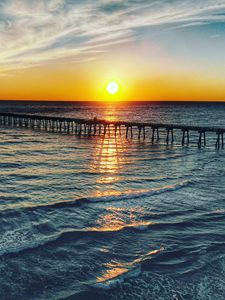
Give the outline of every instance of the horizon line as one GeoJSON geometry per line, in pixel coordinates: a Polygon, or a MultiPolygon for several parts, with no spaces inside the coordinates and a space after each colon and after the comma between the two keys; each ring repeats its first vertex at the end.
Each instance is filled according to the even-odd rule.
{"type": "Polygon", "coordinates": [[[56,102],[63,103],[107,103],[111,104],[130,103],[130,102],[137,103],[225,103],[225,99],[223,100],[117,100],[113,101],[105,100],[64,100],[56,99],[52,100],[46,99],[0,99],[0,102],[45,102],[52,103],[56,102]]]}

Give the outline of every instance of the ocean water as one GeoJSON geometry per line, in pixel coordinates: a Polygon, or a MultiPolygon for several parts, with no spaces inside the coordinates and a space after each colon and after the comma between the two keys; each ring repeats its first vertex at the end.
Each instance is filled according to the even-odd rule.
{"type": "MultiPolygon", "coordinates": [[[[215,150],[215,134],[207,135],[207,147],[197,148],[197,135],[191,134],[191,145],[182,147],[180,132],[175,133],[175,144],[166,146],[164,133],[160,131],[161,141],[152,144],[148,134],[145,141],[112,135],[89,137],[78,137],[65,134],[49,133],[27,129],[0,127],[0,299],[42,299],[104,299],[219,300],[225,300],[225,150],[215,150]]],[[[225,126],[225,104],[136,103],[132,104],[56,103],[0,102],[0,111],[91,118],[95,116],[99,118],[186,124],[225,126]]]]}

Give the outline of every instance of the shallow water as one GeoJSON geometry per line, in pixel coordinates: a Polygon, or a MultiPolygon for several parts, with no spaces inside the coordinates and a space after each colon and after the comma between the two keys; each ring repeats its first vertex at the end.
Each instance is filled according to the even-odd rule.
{"type": "MultiPolygon", "coordinates": [[[[225,299],[225,239],[224,235],[225,223],[225,171],[224,167],[225,159],[224,150],[215,150],[215,135],[207,135],[207,148],[197,149],[197,137],[193,134],[190,147],[181,147],[179,132],[173,145],[166,146],[163,132],[159,143],[152,144],[150,140],[126,140],[123,136],[79,137],[21,129],[1,127],[0,132],[0,274],[0,299],[211,299],[225,299]]],[[[42,103],[1,103],[0,109],[5,111],[92,118],[96,116],[109,119],[138,120],[157,122],[225,126],[225,104],[152,104],[114,105],[42,103]]]]}

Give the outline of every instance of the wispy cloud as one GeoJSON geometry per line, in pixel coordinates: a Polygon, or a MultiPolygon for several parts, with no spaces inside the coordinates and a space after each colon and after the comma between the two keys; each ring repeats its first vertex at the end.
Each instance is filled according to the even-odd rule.
{"type": "Polygon", "coordinates": [[[106,51],[114,44],[118,44],[134,40],[139,38],[138,29],[144,27],[151,29],[153,26],[180,27],[198,26],[206,24],[211,24],[219,22],[225,22],[225,0],[203,0],[199,1],[193,0],[175,0],[171,1],[165,0],[146,1],[138,0],[98,0],[94,1],[82,0],[0,0],[0,71],[25,68],[67,58],[73,58],[90,55],[89,59],[102,51],[106,51]]]}

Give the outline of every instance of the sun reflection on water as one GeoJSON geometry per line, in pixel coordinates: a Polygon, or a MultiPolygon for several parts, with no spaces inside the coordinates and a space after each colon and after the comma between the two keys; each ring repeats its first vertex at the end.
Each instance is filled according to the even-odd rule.
{"type": "Polygon", "coordinates": [[[149,221],[144,221],[137,218],[137,211],[140,215],[140,210],[137,208],[128,208],[107,207],[106,212],[99,216],[97,220],[96,221],[96,227],[95,227],[90,230],[95,231],[118,231],[123,229],[124,228],[133,228],[142,229],[150,225],[154,224],[153,222],[149,221]]]}
{"type": "MultiPolygon", "coordinates": [[[[113,197],[129,197],[129,195],[137,195],[141,192],[148,192],[145,190],[136,190],[133,188],[125,186],[127,185],[120,186],[120,181],[124,182],[123,174],[126,172],[125,153],[128,149],[126,142],[122,140],[122,137],[111,130],[110,132],[103,136],[96,145],[91,168],[100,175],[96,180],[96,190],[93,195],[98,198],[105,197],[112,197],[112,201],[109,207],[104,207],[104,212],[97,217],[95,226],[88,228],[89,231],[116,232],[130,228],[136,230],[142,230],[149,226],[153,225],[154,223],[150,221],[146,221],[141,217],[145,214],[140,207],[114,207],[113,202],[113,197]]],[[[130,262],[118,263],[111,261],[105,264],[106,269],[104,273],[96,279],[96,283],[103,283],[116,278],[126,273],[136,265],[150,255],[156,254],[163,249],[158,249],[141,256],[130,262]]],[[[104,119],[111,120],[116,120],[115,115],[115,111],[112,109],[105,112],[104,119]]],[[[101,252],[107,252],[111,250],[102,247],[101,252]]]]}
{"type": "Polygon", "coordinates": [[[111,105],[107,107],[103,113],[103,119],[107,120],[108,121],[117,121],[117,116],[116,107],[113,105],[111,105]]]}
{"type": "Polygon", "coordinates": [[[136,269],[137,265],[143,262],[151,257],[151,256],[156,255],[165,250],[165,249],[166,248],[162,247],[161,248],[152,250],[140,256],[132,261],[128,262],[120,262],[114,261],[105,264],[106,269],[104,273],[96,278],[96,282],[99,283],[106,283],[111,280],[113,280],[125,274],[130,271],[136,269]]]}
{"type": "MultiPolygon", "coordinates": [[[[124,146],[121,136],[115,135],[114,128],[111,128],[110,132],[106,134],[99,139],[99,143],[97,143],[94,154],[93,155],[93,159],[92,168],[96,171],[101,175],[95,182],[103,187],[103,185],[112,184],[119,180],[119,172],[122,171],[124,146]]],[[[115,113],[115,107],[109,107],[104,113],[104,119],[111,120],[116,120],[115,113]]]]}

